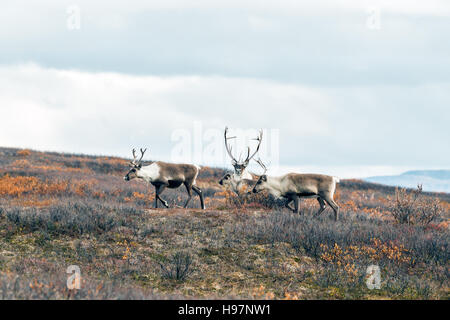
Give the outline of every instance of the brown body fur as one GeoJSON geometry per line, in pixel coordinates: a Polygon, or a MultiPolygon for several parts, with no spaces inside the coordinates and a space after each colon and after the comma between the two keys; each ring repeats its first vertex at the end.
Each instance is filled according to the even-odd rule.
{"type": "Polygon", "coordinates": [[[160,168],[160,178],[156,179],[151,182],[153,184],[168,184],[167,187],[170,188],[176,188],[185,183],[189,185],[193,185],[194,184],[199,172],[199,168],[194,165],[188,164],[176,164],[158,161],[156,163],[160,168]]]}
{"type": "Polygon", "coordinates": [[[286,179],[290,180],[295,187],[295,193],[299,194],[309,194],[318,195],[328,193],[334,191],[333,182],[334,178],[330,176],[317,174],[303,174],[291,173],[286,175],[286,179]]]}
{"type": "Polygon", "coordinates": [[[260,177],[252,191],[254,192],[258,192],[266,189],[275,196],[282,197],[288,199],[286,207],[292,210],[296,213],[299,213],[299,198],[304,197],[310,197],[317,198],[320,205],[320,209],[316,215],[320,215],[325,209],[325,203],[331,206],[335,214],[335,220],[338,220],[339,212],[339,207],[333,198],[336,187],[336,183],[340,181],[337,178],[330,176],[318,174],[306,174],[290,173],[283,176],[274,178],[266,176],[265,174],[260,177]],[[290,207],[290,202],[294,202],[294,208],[290,207]]]}
{"type": "Polygon", "coordinates": [[[142,167],[141,162],[132,164],[132,168],[124,178],[127,181],[137,178],[142,179],[155,186],[155,190],[156,194],[155,199],[155,208],[158,208],[158,199],[167,208],[169,207],[167,202],[160,197],[165,188],[179,188],[183,183],[188,194],[188,198],[184,206],[186,208],[192,197],[192,189],[200,198],[202,209],[205,209],[203,195],[201,189],[194,185],[199,172],[200,167],[189,164],[176,164],[158,161],[146,166],[142,167]]]}

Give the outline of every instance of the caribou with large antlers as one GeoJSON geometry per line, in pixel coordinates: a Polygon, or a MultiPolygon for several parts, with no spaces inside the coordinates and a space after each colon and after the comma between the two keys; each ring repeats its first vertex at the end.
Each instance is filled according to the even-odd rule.
{"type": "Polygon", "coordinates": [[[125,181],[129,181],[136,178],[141,179],[155,186],[156,193],[155,200],[155,208],[158,208],[158,199],[167,209],[169,206],[167,202],[160,197],[165,188],[177,188],[184,184],[188,194],[188,198],[184,206],[186,208],[192,197],[192,190],[197,193],[200,199],[202,209],[205,209],[204,201],[202,191],[195,184],[200,168],[199,166],[188,164],[175,164],[158,161],[146,166],[142,166],[142,160],[146,150],[140,149],[141,153],[141,157],[137,161],[136,150],[133,148],[133,159],[130,163],[131,169],[124,178],[125,181]]]}
{"type": "Polygon", "coordinates": [[[224,138],[226,150],[228,154],[232,160],[232,164],[234,168],[234,174],[227,173],[219,182],[220,185],[228,186],[235,192],[239,194],[242,186],[252,184],[253,180],[252,176],[246,169],[250,162],[258,152],[262,141],[263,132],[264,131],[260,130],[257,138],[252,139],[258,141],[258,144],[255,151],[250,155],[250,146],[247,147],[247,154],[246,159],[242,161],[241,159],[237,160],[232,153],[232,147],[228,143],[229,140],[237,138],[236,136],[228,137],[228,127],[226,127],[224,133],[224,138]]]}
{"type": "Polygon", "coordinates": [[[316,198],[321,206],[316,216],[320,215],[325,209],[325,203],[327,203],[334,211],[335,220],[337,221],[339,217],[339,207],[333,198],[337,183],[339,183],[339,179],[332,176],[317,174],[305,174],[291,173],[278,177],[271,177],[266,175],[267,169],[266,167],[259,158],[256,162],[263,168],[264,173],[260,176],[253,189],[254,194],[255,193],[265,190],[277,198],[287,198],[286,207],[295,213],[299,213],[299,197],[316,198]],[[294,209],[289,205],[294,201],[294,209]]]}

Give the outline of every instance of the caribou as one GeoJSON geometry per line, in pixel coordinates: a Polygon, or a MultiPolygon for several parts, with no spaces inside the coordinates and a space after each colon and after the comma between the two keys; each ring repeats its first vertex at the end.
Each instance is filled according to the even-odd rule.
{"type": "Polygon", "coordinates": [[[232,147],[228,143],[229,140],[237,138],[236,136],[228,137],[228,127],[225,127],[224,135],[225,147],[228,154],[232,161],[232,165],[234,169],[234,173],[227,173],[220,179],[219,184],[221,185],[230,187],[236,194],[239,194],[243,187],[253,185],[253,177],[246,169],[250,162],[258,152],[261,144],[264,131],[260,130],[258,136],[254,140],[259,141],[255,151],[250,155],[250,146],[247,147],[247,154],[246,158],[242,162],[242,159],[237,160],[232,153],[232,147]]]}
{"type": "Polygon", "coordinates": [[[309,174],[289,173],[279,177],[271,177],[266,175],[267,169],[261,159],[256,160],[256,162],[263,168],[264,172],[259,178],[253,188],[253,193],[257,193],[266,190],[272,195],[277,198],[283,198],[287,199],[285,206],[295,213],[300,214],[299,209],[299,198],[316,198],[320,204],[320,208],[316,215],[319,215],[326,209],[325,202],[333,209],[335,220],[339,220],[339,207],[334,200],[334,193],[336,189],[336,184],[339,183],[339,179],[335,177],[321,174],[309,174]],[[294,209],[289,205],[294,201],[294,209]]]}
{"type": "Polygon", "coordinates": [[[234,192],[239,195],[239,193],[243,190],[247,190],[251,188],[254,184],[256,182],[252,179],[244,179],[235,174],[230,173],[226,173],[219,181],[219,184],[228,188],[234,192]]]}
{"type": "Polygon", "coordinates": [[[192,190],[200,197],[201,207],[204,211],[205,208],[203,195],[201,189],[195,185],[197,177],[199,173],[200,167],[195,165],[187,164],[176,164],[157,161],[149,165],[145,166],[142,165],[142,160],[146,150],[140,149],[141,153],[141,157],[137,161],[136,150],[132,149],[133,159],[130,163],[131,168],[124,178],[125,181],[129,181],[135,179],[141,179],[151,184],[155,187],[156,194],[154,207],[158,209],[158,200],[167,208],[169,208],[167,201],[163,200],[160,195],[167,188],[174,189],[180,187],[183,183],[186,188],[188,194],[188,198],[183,208],[186,208],[192,197],[192,190]]]}

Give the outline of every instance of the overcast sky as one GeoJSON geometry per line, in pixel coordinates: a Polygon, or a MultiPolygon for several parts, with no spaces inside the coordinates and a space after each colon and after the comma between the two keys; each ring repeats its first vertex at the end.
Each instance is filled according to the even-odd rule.
{"type": "MultiPolygon", "coordinates": [[[[236,131],[250,129],[245,138],[252,137],[258,128],[264,128],[262,155],[268,163],[281,165],[282,170],[313,171],[351,177],[398,173],[410,169],[450,169],[450,1],[442,0],[353,1],[349,0],[309,1],[287,0],[167,1],[24,1],[2,3],[0,13],[0,116],[0,146],[130,157],[132,147],[149,147],[149,159],[191,161],[203,164],[231,167],[225,155],[221,135],[225,124],[236,131]]],[[[245,141],[235,146],[236,151],[244,150],[245,141]]]]}

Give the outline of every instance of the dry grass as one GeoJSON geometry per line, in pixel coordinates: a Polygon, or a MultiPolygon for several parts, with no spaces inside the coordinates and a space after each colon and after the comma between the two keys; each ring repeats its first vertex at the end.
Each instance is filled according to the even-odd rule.
{"type": "Polygon", "coordinates": [[[128,169],[124,159],[36,152],[28,150],[0,149],[0,299],[122,299],[233,298],[266,299],[364,299],[381,298],[404,299],[449,299],[449,195],[420,194],[428,204],[438,195],[441,212],[428,223],[404,224],[396,222],[392,215],[396,189],[354,181],[342,181],[335,196],[342,207],[342,220],[334,223],[329,209],[318,218],[312,217],[319,207],[316,200],[301,201],[302,217],[284,210],[282,202],[263,195],[243,195],[239,197],[221,189],[217,182],[224,170],[203,168],[198,182],[206,197],[207,211],[199,210],[199,198],[194,198],[188,210],[179,208],[187,198],[184,190],[169,190],[162,195],[171,204],[172,209],[153,209],[154,191],[140,182],[125,183],[122,178],[128,169]],[[378,264],[382,271],[382,289],[371,291],[365,285],[366,269],[369,264],[378,264]],[[65,284],[67,278],[66,269],[70,265],[80,265],[83,280],[81,290],[69,291],[65,284]]]}

